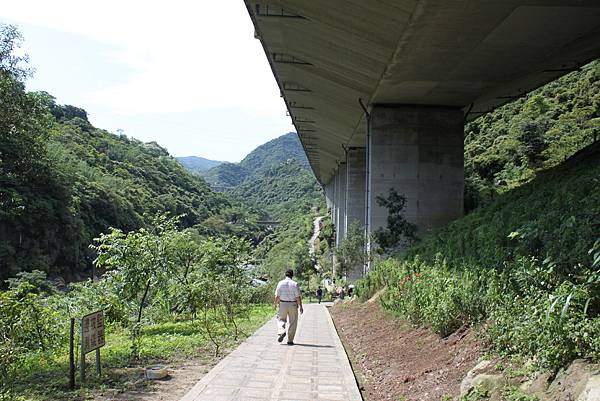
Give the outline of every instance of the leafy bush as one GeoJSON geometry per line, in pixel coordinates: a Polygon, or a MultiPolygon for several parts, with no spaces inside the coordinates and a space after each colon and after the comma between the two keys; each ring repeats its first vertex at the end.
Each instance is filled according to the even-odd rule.
{"type": "Polygon", "coordinates": [[[51,352],[64,343],[64,339],[60,332],[62,325],[59,319],[60,315],[57,310],[53,307],[51,298],[44,297],[43,294],[38,293],[35,286],[27,282],[22,282],[6,291],[0,293],[0,361],[0,377],[4,383],[11,380],[13,371],[18,368],[27,354],[31,352],[51,352]]]}

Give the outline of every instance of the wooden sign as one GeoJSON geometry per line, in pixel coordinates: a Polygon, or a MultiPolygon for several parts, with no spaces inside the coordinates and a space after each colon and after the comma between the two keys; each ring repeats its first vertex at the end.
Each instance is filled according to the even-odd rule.
{"type": "Polygon", "coordinates": [[[105,331],[103,311],[98,311],[87,315],[82,318],[81,330],[82,348],[82,353],[84,354],[97,349],[105,345],[105,331]]]}

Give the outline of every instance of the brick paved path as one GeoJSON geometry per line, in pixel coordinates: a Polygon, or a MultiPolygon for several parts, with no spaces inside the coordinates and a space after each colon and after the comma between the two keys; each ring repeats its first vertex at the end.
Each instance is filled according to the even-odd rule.
{"type": "Polygon", "coordinates": [[[252,401],[256,400],[275,401],[307,400],[312,401],[330,400],[357,401],[362,400],[346,355],[328,312],[323,305],[307,304],[300,320],[294,346],[287,346],[285,338],[283,343],[276,343],[276,324],[274,319],[268,322],[211,370],[189,392],[181,401],[252,401]]]}

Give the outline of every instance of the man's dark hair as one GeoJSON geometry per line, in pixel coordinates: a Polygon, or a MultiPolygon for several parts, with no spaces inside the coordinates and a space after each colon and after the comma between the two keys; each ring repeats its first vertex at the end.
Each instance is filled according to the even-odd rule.
{"type": "Polygon", "coordinates": [[[288,269],[285,273],[285,276],[291,278],[292,278],[294,274],[292,269],[288,269]]]}

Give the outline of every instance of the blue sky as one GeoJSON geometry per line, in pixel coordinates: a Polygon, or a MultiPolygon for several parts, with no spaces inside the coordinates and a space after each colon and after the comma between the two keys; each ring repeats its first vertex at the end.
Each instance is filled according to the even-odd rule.
{"type": "Polygon", "coordinates": [[[28,82],[28,90],[44,90],[56,97],[58,103],[74,105],[86,109],[93,125],[114,132],[121,128],[126,135],[145,141],[156,141],[176,156],[197,155],[217,160],[238,161],[258,145],[294,129],[291,123],[259,42],[253,36],[253,27],[242,0],[219,0],[214,2],[179,0],[165,2],[130,0],[126,2],[113,0],[95,1],[41,1],[22,0],[5,4],[0,9],[0,22],[18,25],[25,40],[21,49],[30,56],[30,64],[37,71],[28,82]]]}

